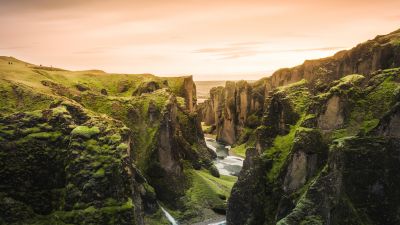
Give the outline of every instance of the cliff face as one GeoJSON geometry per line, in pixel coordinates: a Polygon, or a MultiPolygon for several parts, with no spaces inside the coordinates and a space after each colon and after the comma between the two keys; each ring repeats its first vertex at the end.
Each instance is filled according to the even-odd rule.
{"type": "MultiPolygon", "coordinates": [[[[206,147],[198,116],[195,112],[196,102],[196,92],[192,77],[162,78],[147,74],[135,75],[107,74],[101,71],[84,71],[76,72],[37,66],[8,57],[0,57],[0,216],[0,223],[13,224],[90,224],[168,224],[159,207],[157,200],[174,210],[177,217],[193,210],[193,205],[184,205],[179,199],[190,198],[186,192],[195,185],[190,173],[196,169],[209,169],[212,165],[211,161],[216,155],[206,147]]],[[[201,218],[201,210],[195,215],[191,214],[183,219],[201,218]]],[[[217,198],[217,192],[209,195],[217,198]]],[[[205,205],[204,209],[212,210],[205,205]]]]}
{"type": "Polygon", "coordinates": [[[245,82],[227,83],[226,87],[215,88],[211,92],[211,98],[199,108],[206,123],[214,125],[218,140],[237,145],[232,151],[247,148],[244,166],[233,189],[228,203],[227,224],[391,224],[400,223],[396,213],[399,209],[398,174],[399,125],[400,83],[400,30],[361,44],[350,50],[340,52],[329,58],[307,61],[302,65],[289,69],[283,69],[276,72],[270,77],[251,84],[245,82]]]}
{"type": "Polygon", "coordinates": [[[228,81],[224,87],[213,88],[210,92],[210,99],[199,105],[198,111],[206,125],[210,125],[214,127],[214,131],[217,135],[217,140],[229,144],[234,144],[239,138],[241,132],[246,125],[249,117],[253,118],[261,113],[263,109],[264,91],[263,81],[252,84],[250,84],[245,81],[234,82],[228,81]]]}
{"type": "MultiPolygon", "coordinates": [[[[323,91],[327,88],[327,84],[346,75],[353,74],[362,74],[366,75],[381,69],[400,67],[400,54],[398,51],[398,42],[399,30],[390,34],[382,36],[378,36],[374,39],[358,45],[351,50],[341,51],[331,57],[314,60],[307,60],[303,64],[293,68],[288,68],[277,70],[271,77],[264,78],[253,84],[249,84],[243,80],[234,84],[228,82],[221,92],[226,93],[221,97],[210,96],[210,100],[205,102],[199,108],[203,120],[206,124],[215,126],[217,137],[218,140],[229,144],[234,144],[239,140],[246,122],[254,122],[254,117],[249,121],[246,119],[253,114],[260,118],[264,109],[264,100],[269,96],[269,92],[278,87],[287,85],[304,80],[308,81],[316,90],[323,91]],[[215,106],[216,101],[218,105],[223,107],[222,112],[218,115],[219,108],[215,106]]],[[[259,124],[256,122],[255,127],[259,124]]]]}
{"type": "Polygon", "coordinates": [[[133,143],[130,137],[130,130],[120,122],[105,116],[96,116],[91,114],[78,105],[67,102],[54,103],[49,109],[22,113],[18,113],[0,117],[2,154],[0,158],[1,196],[0,206],[1,210],[0,217],[3,222],[9,224],[16,222],[33,223],[70,223],[74,224],[95,223],[109,224],[115,222],[119,224],[144,224],[143,218],[144,207],[155,207],[156,201],[146,189],[147,185],[145,179],[134,165],[132,150],[133,143]]]}

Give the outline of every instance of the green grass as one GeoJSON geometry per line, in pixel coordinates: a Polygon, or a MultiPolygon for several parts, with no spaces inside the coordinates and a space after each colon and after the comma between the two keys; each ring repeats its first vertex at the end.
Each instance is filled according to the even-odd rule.
{"type": "Polygon", "coordinates": [[[227,199],[229,198],[231,190],[238,177],[221,175],[219,179],[211,175],[208,171],[204,170],[199,170],[201,171],[186,168],[185,171],[186,176],[191,180],[191,184],[190,188],[186,191],[185,196],[185,205],[190,209],[183,212],[171,211],[171,213],[175,218],[182,219],[192,219],[197,217],[197,219],[208,215],[212,216],[213,214],[210,209],[216,208],[217,209],[226,209],[227,199]]]}
{"type": "Polygon", "coordinates": [[[299,122],[297,125],[291,127],[290,132],[286,135],[282,136],[278,136],[274,139],[273,146],[265,151],[264,154],[265,157],[273,160],[272,168],[267,172],[267,177],[269,181],[272,181],[276,179],[284,164],[287,159],[288,156],[293,145],[295,134],[298,127],[299,122]]]}
{"type": "Polygon", "coordinates": [[[384,81],[371,91],[364,97],[356,101],[355,106],[351,112],[350,117],[348,128],[347,130],[349,135],[353,135],[360,131],[367,132],[374,128],[379,122],[379,120],[391,107],[395,101],[395,93],[400,90],[400,84],[394,80],[396,75],[389,75],[384,81]]]}
{"type": "Polygon", "coordinates": [[[307,87],[306,88],[307,82],[304,78],[300,81],[284,86],[278,88],[279,91],[284,92],[285,92],[286,96],[291,100],[295,113],[302,114],[304,110],[308,107],[311,101],[310,102],[311,95],[307,87]]]}
{"type": "Polygon", "coordinates": [[[132,93],[143,83],[153,81],[163,86],[164,81],[167,81],[171,91],[179,96],[181,94],[185,77],[159,77],[149,74],[122,74],[106,73],[102,71],[95,70],[81,71],[71,71],[46,67],[42,67],[18,60],[11,57],[0,57],[0,79],[10,81],[24,85],[40,92],[52,95],[52,91],[47,87],[43,86],[41,83],[42,80],[48,80],[62,85],[69,89],[72,93],[79,94],[81,93],[75,87],[76,84],[82,84],[88,87],[90,91],[99,94],[102,89],[106,89],[109,96],[127,97],[131,97],[132,93]],[[128,89],[123,93],[118,92],[118,87],[122,84],[126,85],[128,89]],[[13,64],[9,66],[8,62],[13,62],[13,64]]]}
{"type": "Polygon", "coordinates": [[[236,155],[244,158],[246,155],[246,144],[242,144],[237,146],[236,146],[230,149],[232,152],[232,153],[236,155]]]}
{"type": "Polygon", "coordinates": [[[214,177],[206,171],[189,170],[189,177],[191,177],[193,184],[192,188],[187,191],[186,196],[189,196],[190,202],[197,205],[206,207],[210,208],[215,207],[221,207],[225,204],[225,200],[221,198],[223,195],[226,200],[230,195],[230,191],[233,185],[236,180],[236,177],[223,175],[219,178],[214,177]]]}

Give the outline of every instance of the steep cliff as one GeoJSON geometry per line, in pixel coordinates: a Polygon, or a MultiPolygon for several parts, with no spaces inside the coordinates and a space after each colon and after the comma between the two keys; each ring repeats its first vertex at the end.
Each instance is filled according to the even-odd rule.
{"type": "Polygon", "coordinates": [[[399,42],[399,30],[386,35],[378,36],[375,39],[364,42],[349,50],[339,52],[333,56],[321,59],[313,60],[307,60],[301,65],[291,68],[286,68],[276,71],[272,76],[264,78],[254,83],[248,83],[244,81],[233,83],[230,82],[218,92],[224,94],[217,96],[212,94],[215,90],[210,91],[210,100],[204,102],[199,108],[204,122],[215,127],[215,131],[218,140],[230,144],[238,143],[240,136],[244,133],[247,122],[249,127],[255,127],[259,124],[258,118],[262,118],[262,113],[265,109],[264,103],[265,99],[269,96],[269,92],[278,87],[305,80],[316,90],[321,92],[326,91],[327,84],[349,74],[360,74],[367,75],[374,71],[382,69],[400,67],[400,54],[398,50],[399,42]]]}
{"type": "Polygon", "coordinates": [[[398,107],[400,103],[400,44],[400,30],[363,43],[350,50],[340,52],[331,57],[317,60],[310,60],[297,67],[279,70],[269,77],[252,84],[243,82],[227,83],[226,87],[219,88],[219,98],[213,96],[200,107],[203,121],[214,126],[219,140],[235,145],[234,151],[246,152],[246,159],[238,180],[234,186],[228,203],[227,224],[400,224],[398,216],[399,205],[398,178],[399,120],[398,107]],[[251,100],[253,96],[259,96],[258,107],[253,107],[242,103],[251,100]],[[213,107],[217,99],[220,108],[213,107]],[[214,117],[210,116],[210,112],[214,112],[214,117]]]}
{"type": "Polygon", "coordinates": [[[246,126],[255,127],[258,125],[258,117],[262,115],[265,94],[264,93],[264,81],[260,81],[255,83],[250,84],[245,81],[234,82],[228,81],[224,87],[217,87],[210,90],[210,99],[200,104],[199,103],[198,111],[206,125],[212,126],[212,130],[217,136],[217,140],[229,144],[234,144],[240,139],[240,135],[246,126]]]}
{"type": "MultiPolygon", "coordinates": [[[[108,74],[101,71],[70,71],[33,65],[10,57],[0,57],[0,198],[0,223],[53,224],[168,224],[163,216],[157,201],[170,208],[179,219],[196,221],[202,218],[202,210],[195,214],[191,213],[196,210],[192,204],[185,205],[182,199],[191,197],[189,190],[196,187],[197,183],[191,174],[200,171],[208,175],[215,153],[206,147],[198,116],[195,111],[196,105],[196,94],[195,85],[191,77],[162,78],[147,74],[136,75],[108,74]]],[[[216,191],[207,195],[217,199],[220,193],[216,191]]],[[[212,210],[213,205],[203,205],[203,210],[212,210]]]]}

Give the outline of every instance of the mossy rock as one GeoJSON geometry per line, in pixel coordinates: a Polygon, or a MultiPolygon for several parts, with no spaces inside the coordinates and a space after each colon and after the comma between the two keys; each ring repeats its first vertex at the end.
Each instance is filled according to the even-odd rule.
{"type": "Polygon", "coordinates": [[[90,138],[94,136],[95,135],[99,134],[100,132],[99,128],[94,126],[93,127],[83,126],[79,126],[72,130],[71,135],[76,136],[78,136],[86,138],[90,138]]]}

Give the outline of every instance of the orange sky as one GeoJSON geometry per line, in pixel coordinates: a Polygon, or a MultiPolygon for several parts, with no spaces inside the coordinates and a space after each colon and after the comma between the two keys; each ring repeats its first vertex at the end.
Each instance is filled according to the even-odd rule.
{"type": "Polygon", "coordinates": [[[174,75],[193,74],[196,80],[255,79],[268,75],[277,68],[293,66],[301,63],[306,59],[318,58],[331,55],[338,50],[349,48],[360,42],[370,39],[379,34],[385,34],[400,28],[400,0],[263,0],[222,1],[214,0],[122,0],[117,1],[105,0],[0,0],[0,55],[13,56],[36,64],[51,65],[73,70],[90,69],[102,69],[108,72],[135,73],[152,73],[158,75],[174,75]]]}

